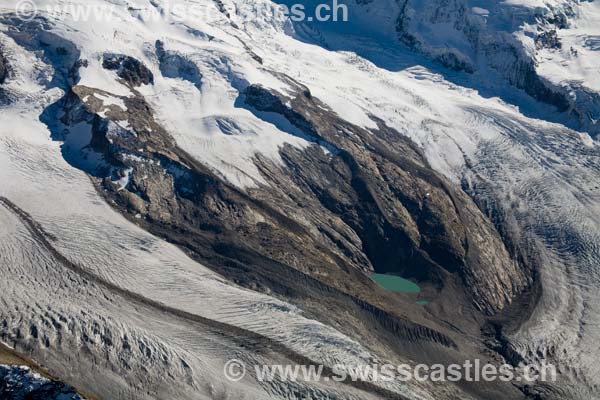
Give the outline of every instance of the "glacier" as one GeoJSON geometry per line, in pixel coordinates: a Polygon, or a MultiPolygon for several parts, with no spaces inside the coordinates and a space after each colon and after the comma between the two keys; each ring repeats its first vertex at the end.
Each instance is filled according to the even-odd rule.
{"type": "MultiPolygon", "coordinates": [[[[407,399],[528,397],[525,388],[494,386],[491,390],[450,384],[378,382],[366,386],[328,382],[260,382],[252,375],[234,385],[223,379],[223,366],[231,357],[251,363],[317,362],[326,365],[417,361],[420,354],[440,353],[450,360],[483,352],[482,320],[502,325],[510,351],[528,363],[553,362],[559,367],[560,379],[554,386],[537,388],[548,398],[594,398],[598,392],[598,337],[600,330],[600,149],[597,141],[599,57],[595,24],[600,20],[598,2],[552,1],[348,1],[349,22],[292,22],[281,13],[282,0],[181,0],[177,3],[200,10],[206,18],[176,14],[159,0],[88,0],[84,5],[111,6],[111,22],[92,23],[46,10],[84,4],[77,0],[37,0],[39,16],[27,22],[15,14],[12,0],[0,0],[0,64],[8,67],[0,83],[0,259],[0,340],[45,366],[64,382],[100,398],[181,399],[222,398],[407,399]],[[414,144],[435,176],[481,227],[468,240],[491,253],[480,258],[491,266],[466,277],[479,294],[473,306],[465,294],[467,322],[457,329],[453,305],[443,303],[453,293],[425,285],[432,299],[424,312],[406,299],[371,293],[362,273],[387,266],[364,249],[366,240],[356,227],[330,209],[317,209],[305,186],[289,178],[290,165],[313,172],[294,158],[311,157],[309,164],[334,163],[350,152],[352,140],[311,135],[292,115],[302,115],[307,124],[338,122],[339,135],[381,136],[388,129],[392,153],[406,140],[414,144]],[[323,259],[349,258],[350,271],[313,268],[292,252],[272,258],[291,267],[289,274],[307,294],[277,288],[277,283],[230,278],[228,267],[214,267],[212,253],[203,260],[189,243],[163,233],[161,226],[197,217],[182,206],[186,191],[195,195],[198,183],[188,175],[191,169],[204,170],[208,187],[222,181],[229,196],[268,204],[318,240],[322,235],[343,249],[323,259]],[[427,332],[400,344],[386,344],[387,333],[370,333],[367,311],[388,301],[404,307],[395,317],[410,321],[411,332],[427,332]],[[121,55],[137,60],[138,82],[103,64],[121,55]],[[331,317],[315,299],[324,292],[331,296],[331,317]],[[537,291],[526,307],[517,299],[537,291]],[[311,212],[288,206],[298,199],[311,212]],[[106,128],[106,143],[99,144],[100,127],[106,128]],[[547,45],[555,35],[561,46],[547,45]],[[357,280],[340,283],[339,275],[357,280]],[[119,145],[120,155],[108,152],[119,145]]],[[[217,202],[209,204],[227,221],[218,229],[244,230],[234,225],[237,214],[266,229],[276,217],[247,200],[230,209],[217,202]]],[[[455,282],[451,271],[442,271],[444,282],[455,282]]],[[[418,237],[422,226],[404,228],[418,237]]],[[[288,236],[303,242],[304,232],[288,236]]],[[[405,190],[421,198],[418,187],[405,190]]]]}

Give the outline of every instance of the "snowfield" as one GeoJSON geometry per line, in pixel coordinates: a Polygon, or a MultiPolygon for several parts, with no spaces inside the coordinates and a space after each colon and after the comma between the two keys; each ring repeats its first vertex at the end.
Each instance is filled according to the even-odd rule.
{"type": "MultiPolygon", "coordinates": [[[[85,4],[114,5],[117,11],[111,23],[92,23],[43,14],[47,42],[59,40],[72,47],[87,66],[80,69],[78,85],[106,92],[95,97],[105,109],[128,110],[124,100],[136,95],[101,64],[105,53],[124,54],[142,61],[153,74],[154,84],[137,88],[152,108],[156,119],[190,155],[243,192],[270,185],[254,163],[257,153],[283,167],[279,149],[286,144],[302,150],[315,144],[280,115],[255,112],[240,101],[240,93],[252,83],[284,93],[291,91],[287,76],[302,84],[342,118],[360,127],[375,128],[379,120],[416,142],[433,168],[469,193],[494,216],[501,214],[515,235],[526,240],[539,255],[543,294],[533,315],[511,338],[521,356],[534,363],[548,358],[557,363],[568,383],[588,385],[571,394],[583,399],[600,384],[598,337],[600,330],[600,145],[587,133],[570,129],[572,118],[504,83],[498,73],[466,73],[447,69],[398,43],[390,30],[400,6],[394,1],[375,0],[364,6],[352,3],[349,23],[294,24],[275,12],[255,20],[242,13],[280,7],[268,0],[179,0],[183,3],[206,8],[211,20],[161,14],[161,0],[88,0],[85,4]],[[351,18],[371,6],[369,21],[351,18]],[[156,50],[160,40],[164,57],[156,50]]],[[[184,251],[146,232],[102,200],[89,176],[65,160],[65,143],[56,139],[39,116],[65,94],[64,65],[45,58],[42,51],[32,47],[38,27],[12,19],[12,1],[0,0],[0,47],[10,63],[10,76],[1,89],[11,101],[0,105],[0,339],[45,365],[66,382],[108,398],[173,399],[227,398],[238,399],[293,398],[299,390],[310,394],[311,398],[379,398],[359,388],[343,384],[258,382],[252,375],[232,386],[221,373],[226,360],[236,357],[249,363],[294,361],[297,354],[332,367],[337,363],[356,365],[389,359],[281,299],[238,286],[190,258],[184,251]],[[254,341],[278,344],[265,352],[251,351],[254,341]]],[[[566,81],[599,91],[600,12],[598,2],[576,3],[570,26],[558,33],[563,43],[562,50],[542,49],[539,55],[539,74],[559,86],[566,81]]],[[[422,32],[431,46],[452,46],[467,57],[477,57],[453,28],[437,26],[441,31],[422,32]],[[453,34],[437,44],[445,30],[453,34]]],[[[379,386],[412,399],[436,399],[429,385],[378,382],[379,386]]],[[[499,4],[522,8],[544,7],[538,2],[515,0],[510,2],[468,1],[474,13],[484,19],[499,4]]],[[[90,139],[89,127],[83,126],[67,145],[83,151],[90,139]]],[[[40,11],[47,6],[81,4],[80,0],[37,0],[40,11]]],[[[102,163],[92,152],[84,163],[94,168],[102,163]]],[[[124,188],[128,185],[129,174],[115,181],[124,188]]]]}

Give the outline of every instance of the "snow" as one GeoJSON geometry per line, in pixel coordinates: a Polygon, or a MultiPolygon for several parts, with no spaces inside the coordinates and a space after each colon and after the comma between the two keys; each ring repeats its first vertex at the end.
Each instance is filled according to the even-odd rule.
{"type": "MultiPolygon", "coordinates": [[[[0,137],[0,179],[6,183],[0,190],[0,196],[9,198],[31,214],[56,240],[53,244],[73,262],[104,281],[160,303],[191,314],[241,327],[268,336],[320,361],[356,363],[366,362],[373,356],[358,343],[321,323],[307,318],[295,307],[273,298],[240,288],[228,282],[207,268],[190,260],[181,250],[154,237],[129,222],[99,199],[87,176],[67,164],[61,156],[58,142],[52,142],[46,129],[34,117],[36,109],[15,107],[14,111],[0,113],[0,122],[4,128],[0,137]]],[[[199,398],[195,386],[213,384],[235,397],[243,393],[257,399],[266,398],[253,384],[244,390],[230,389],[222,385],[222,366],[229,355],[255,361],[255,354],[241,354],[236,346],[208,333],[187,321],[140,305],[119,293],[113,293],[103,285],[91,283],[59,263],[38,243],[32,239],[24,225],[5,206],[0,206],[0,219],[4,228],[0,231],[3,266],[3,317],[7,324],[2,331],[3,339],[10,343],[16,340],[23,321],[36,326],[40,334],[49,339],[50,349],[28,334],[26,340],[34,349],[33,357],[58,371],[68,369],[76,360],[86,366],[88,351],[107,361],[73,378],[73,383],[87,387],[91,384],[114,397],[118,391],[150,378],[166,391],[160,398],[199,398]],[[46,325],[43,321],[49,315],[56,320],[67,320],[75,334],[64,332],[66,325],[46,325]],[[79,342],[79,335],[89,335],[100,323],[104,335],[91,335],[91,342],[79,342]],[[119,354],[118,349],[127,341],[131,341],[132,353],[119,354]],[[145,371],[143,375],[128,372],[126,385],[119,376],[127,371],[145,371]],[[193,386],[182,385],[192,373],[193,386]],[[191,372],[180,366],[183,362],[191,367],[191,372]],[[81,347],[89,350],[72,352],[81,347]]]]}
{"type": "Polygon", "coordinates": [[[576,6],[576,15],[570,27],[558,31],[559,38],[562,43],[562,48],[558,50],[545,49],[540,52],[539,61],[540,59],[539,72],[553,82],[559,85],[566,81],[578,81],[593,90],[600,92],[600,30],[598,26],[600,13],[600,3],[595,1],[581,3],[576,6]]]}
{"type": "Polygon", "coordinates": [[[127,109],[123,99],[118,97],[103,94],[99,93],[94,93],[91,95],[97,98],[103,102],[103,106],[108,107],[112,106],[116,106],[120,108],[121,110],[126,111],[127,109]]]}
{"type": "Polygon", "coordinates": [[[87,67],[79,69],[80,79],[79,83],[80,85],[92,88],[101,88],[107,92],[118,96],[131,97],[131,91],[124,85],[119,84],[117,81],[118,78],[115,71],[109,71],[103,68],[101,64],[101,56],[97,54],[96,58],[88,59],[89,63],[87,67]]]}
{"type": "MultiPolygon", "coordinates": [[[[135,89],[149,102],[158,121],[183,149],[242,190],[268,184],[254,163],[257,153],[280,163],[279,149],[287,144],[300,148],[316,145],[279,116],[251,111],[241,100],[240,95],[250,83],[293,95],[281,72],[311,89],[311,93],[348,122],[375,130],[374,116],[421,146],[431,166],[457,184],[486,183],[474,196],[492,202],[515,217],[515,227],[544,251],[544,298],[529,325],[515,336],[524,354],[557,346],[568,354],[561,362],[587,372],[586,378],[598,382],[596,334],[600,328],[599,261],[600,205],[599,144],[557,122],[552,108],[522,100],[523,94],[498,81],[496,75],[474,76],[445,71],[399,45],[393,37],[395,1],[372,1],[367,19],[355,5],[349,23],[293,24],[271,13],[255,21],[242,13],[260,7],[278,7],[267,0],[230,0],[225,5],[240,12],[232,16],[240,28],[234,28],[210,0],[180,1],[205,7],[215,18],[142,18],[139,11],[153,7],[148,1],[111,2],[122,10],[112,23],[93,24],[68,20],[54,21],[53,31],[75,44],[90,65],[80,70],[80,84],[113,94],[101,97],[105,104],[126,108],[121,98],[134,93],[100,65],[104,52],[127,54],[142,61],[154,74],[156,83],[135,89]],[[156,40],[164,41],[166,50],[181,52],[202,73],[202,84],[162,76],[154,50],[156,40]],[[490,97],[488,84],[502,87],[490,97]],[[263,59],[262,65],[253,58],[248,48],[263,59]]],[[[307,316],[293,306],[275,298],[238,287],[187,257],[181,250],[148,234],[102,202],[87,176],[64,161],[60,142],[52,141],[47,128],[38,119],[43,109],[63,96],[60,88],[48,88],[41,78],[53,73],[36,55],[17,46],[7,34],[0,34],[19,75],[7,85],[21,100],[0,112],[0,193],[31,214],[56,241],[54,245],[74,263],[112,285],[191,314],[265,335],[311,358],[326,362],[366,363],[374,355],[355,340],[307,316]]],[[[235,344],[168,313],[161,314],[103,286],[83,283],[83,279],[60,265],[32,239],[17,218],[0,205],[0,225],[11,227],[1,242],[3,257],[11,257],[12,266],[3,278],[0,299],[5,306],[1,314],[10,324],[1,332],[12,338],[25,321],[33,321],[52,339],[50,351],[28,337],[36,355],[56,368],[66,370],[70,346],[79,345],[73,334],[60,341],[52,327],[43,327],[44,313],[68,319],[82,331],[87,331],[99,320],[120,344],[133,337],[138,346],[152,349],[153,358],[140,351],[127,360],[134,370],[143,366],[152,380],[163,380],[166,369],[172,376],[164,386],[178,392],[162,398],[194,398],[197,387],[214,382],[224,387],[220,370],[228,355],[256,357],[236,348],[235,344]]],[[[599,10],[597,2],[577,5],[578,16],[569,29],[561,30],[562,51],[541,51],[540,73],[558,83],[575,79],[596,90],[600,89],[595,28],[599,10]],[[567,54],[571,45],[580,52],[577,58],[567,54]]],[[[98,367],[105,375],[86,371],[77,379],[119,389],[148,378],[127,374],[127,384],[119,375],[127,369],[116,346],[107,345],[100,336],[85,345],[108,362],[98,367]]],[[[436,48],[452,47],[467,57],[475,56],[464,41],[447,23],[420,32],[436,48]]],[[[80,150],[89,138],[88,129],[78,126],[66,144],[80,150]]],[[[495,2],[480,1],[470,9],[479,16],[496,16],[495,2]]],[[[242,392],[257,399],[269,396],[250,378],[242,392]]],[[[544,6],[537,1],[512,0],[501,5],[535,8],[544,6]]],[[[532,43],[524,28],[517,36],[531,49],[532,43]]],[[[40,9],[57,1],[38,1],[40,9]]],[[[127,186],[128,173],[117,184],[127,186]]],[[[78,4],[77,0],[65,0],[61,4],[78,4]]]]}
{"type": "Polygon", "coordinates": [[[128,168],[123,172],[123,176],[119,179],[113,182],[119,186],[118,191],[122,190],[126,188],[129,183],[131,174],[133,172],[133,168],[128,168]]]}
{"type": "Polygon", "coordinates": [[[472,7],[471,9],[474,14],[486,17],[488,17],[490,13],[491,12],[487,9],[479,7],[472,7]]]}

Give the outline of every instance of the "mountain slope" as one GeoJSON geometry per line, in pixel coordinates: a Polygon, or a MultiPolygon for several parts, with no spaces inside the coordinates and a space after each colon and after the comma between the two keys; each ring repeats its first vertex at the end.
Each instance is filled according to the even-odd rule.
{"type": "MultiPolygon", "coordinates": [[[[402,8],[398,3],[378,1],[353,6],[349,24],[293,24],[276,11],[279,5],[267,1],[181,2],[211,18],[175,15],[162,2],[111,1],[111,23],[94,24],[47,12],[25,22],[5,7],[0,24],[2,87],[0,154],[2,240],[1,267],[6,274],[0,338],[48,367],[58,377],[99,397],[172,398],[281,398],[308,395],[312,398],[527,398],[534,390],[550,398],[586,398],[597,387],[598,244],[599,148],[589,136],[541,118],[574,126],[568,116],[529,97],[552,89],[545,85],[523,92],[505,83],[531,82],[528,70],[500,70],[493,85],[481,85],[479,72],[453,50],[439,53],[423,34],[410,42],[406,35],[424,30],[414,19],[398,28],[402,8]],[[261,382],[250,376],[236,386],[223,380],[223,364],[232,357],[251,362],[367,365],[371,362],[457,362],[476,357],[495,360],[557,363],[562,372],[558,383],[531,388],[518,383],[452,384],[380,382],[367,383],[261,382]],[[372,271],[398,274],[419,282],[428,306],[417,305],[413,297],[386,292],[368,277],[372,271]],[[465,71],[446,70],[427,57],[451,66],[465,71]],[[487,96],[493,88],[501,88],[501,98],[487,96]],[[86,371],[73,375],[71,365],[86,371]]],[[[425,8],[446,21],[465,5],[430,3],[425,8]]],[[[38,7],[74,4],[78,1],[46,1],[38,7]]],[[[580,118],[581,126],[593,134],[593,123],[580,118]]],[[[96,1],[85,3],[104,7],[110,2],[96,1]]]]}

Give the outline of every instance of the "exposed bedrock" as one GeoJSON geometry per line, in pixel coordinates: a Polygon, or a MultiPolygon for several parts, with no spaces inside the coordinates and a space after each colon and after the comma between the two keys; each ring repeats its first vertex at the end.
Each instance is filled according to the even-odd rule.
{"type": "MultiPolygon", "coordinates": [[[[513,259],[491,224],[466,194],[430,168],[419,150],[399,133],[380,123],[378,129],[368,130],[342,120],[302,86],[288,79],[293,95],[286,95],[257,86],[241,88],[237,104],[265,119],[264,112],[281,114],[314,144],[303,149],[287,145],[281,148],[282,166],[257,154],[255,162],[269,185],[242,190],[231,185],[177,146],[170,134],[154,119],[153,111],[135,86],[152,83],[153,77],[141,61],[122,55],[104,57],[105,68],[115,70],[132,94],[126,97],[76,84],[77,69],[85,66],[74,50],[55,52],[51,45],[45,59],[60,73],[53,83],[65,89],[66,95],[42,113],[41,120],[61,142],[66,161],[94,176],[100,193],[135,223],[185,249],[194,258],[242,286],[274,295],[297,304],[316,318],[387,354],[397,354],[429,362],[447,362],[480,356],[484,343],[469,339],[478,333],[477,321],[505,309],[532,284],[533,274],[524,264],[513,259]],[[372,270],[398,274],[420,281],[426,293],[437,296],[440,304],[429,313],[411,299],[383,291],[367,275],[372,270]],[[460,314],[467,325],[457,329],[447,321],[460,314]]],[[[191,71],[187,62],[176,55],[162,54],[165,72],[191,71]]],[[[190,72],[190,81],[201,85],[200,75],[190,72]]],[[[513,387],[500,390],[516,398],[513,387]]],[[[480,393],[477,384],[467,391],[480,393]]]]}
{"type": "Polygon", "coordinates": [[[468,196],[431,170],[418,150],[398,133],[380,123],[377,131],[371,132],[343,121],[312,96],[307,96],[305,90],[298,90],[298,95],[291,99],[256,86],[250,86],[245,93],[244,101],[256,110],[280,113],[317,142],[334,149],[332,155],[311,151],[299,154],[291,149],[283,150],[284,159],[293,173],[289,177],[303,193],[341,220],[357,234],[362,244],[362,250],[376,271],[396,273],[422,280],[431,280],[440,284],[450,275],[459,275],[468,289],[474,302],[480,309],[490,313],[503,309],[531,281],[527,269],[512,259],[494,228],[468,196]]]}
{"type": "Polygon", "coordinates": [[[197,66],[193,61],[182,55],[176,52],[165,50],[163,42],[157,41],[155,44],[157,57],[159,62],[161,73],[164,77],[171,78],[179,78],[187,81],[191,83],[199,89],[201,88],[202,82],[202,75],[197,66]]]}
{"type": "Polygon", "coordinates": [[[0,398],[7,400],[60,400],[64,399],[79,400],[83,399],[72,388],[62,383],[44,378],[33,372],[29,368],[16,366],[10,366],[0,365],[0,398]]]}
{"type": "Polygon", "coordinates": [[[9,92],[3,87],[4,83],[8,80],[9,76],[9,63],[5,56],[3,52],[2,46],[0,44],[0,104],[9,104],[11,101],[11,96],[9,92]]]}
{"type": "Polygon", "coordinates": [[[154,83],[154,77],[152,73],[141,61],[129,56],[118,54],[105,54],[103,60],[103,67],[108,70],[116,71],[118,76],[132,86],[138,86],[152,84],[154,83]]]}
{"type": "Polygon", "coordinates": [[[5,57],[3,53],[1,46],[0,49],[0,85],[5,83],[6,80],[8,76],[8,62],[5,57]]]}
{"type": "MultiPolygon", "coordinates": [[[[229,185],[176,145],[171,137],[154,119],[151,108],[132,86],[154,80],[140,61],[124,55],[104,55],[104,68],[119,70],[135,96],[123,97],[81,86],[73,86],[64,98],[44,113],[42,119],[69,148],[69,135],[89,135],[89,145],[80,150],[102,155],[94,165],[89,153],[82,163],[72,151],[66,153],[77,166],[104,180],[103,184],[128,211],[156,226],[170,225],[171,229],[211,244],[203,246],[231,259],[247,253],[289,266],[348,293],[368,292],[371,284],[361,271],[389,272],[430,283],[439,289],[457,277],[475,308],[490,314],[500,311],[532,283],[532,272],[522,263],[512,258],[494,227],[466,194],[431,169],[418,149],[402,135],[380,123],[378,130],[367,130],[344,121],[311,94],[308,89],[288,79],[297,95],[290,97],[253,85],[246,88],[236,103],[256,113],[273,112],[283,116],[315,144],[304,150],[285,145],[280,152],[288,168],[279,168],[258,156],[255,162],[273,187],[253,189],[246,193],[229,185]],[[90,128],[88,133],[76,128],[65,136],[69,129],[83,122],[90,128]],[[355,278],[339,280],[340,273],[355,278]],[[52,115],[63,115],[59,120],[52,120],[52,115]]],[[[158,42],[159,59],[171,57],[170,66],[186,66],[176,55],[167,56],[158,42]]]]}
{"type": "MultiPolygon", "coordinates": [[[[279,150],[282,164],[257,152],[254,162],[266,182],[243,190],[233,185],[202,163],[202,154],[188,155],[154,117],[154,111],[136,87],[153,83],[154,75],[141,61],[126,55],[104,55],[104,68],[115,71],[131,94],[119,95],[77,84],[77,69],[86,66],[72,46],[52,36],[52,44],[44,48],[44,60],[58,72],[48,85],[64,89],[66,95],[43,112],[40,119],[50,129],[53,139],[61,141],[65,160],[91,175],[101,195],[131,221],[185,250],[189,255],[239,285],[280,298],[300,307],[307,315],[334,328],[374,350],[376,354],[431,363],[485,357],[517,363],[520,357],[503,330],[510,320],[517,324],[528,317],[540,290],[539,281],[526,252],[502,228],[502,215],[493,215],[493,223],[461,188],[432,170],[417,146],[379,120],[377,129],[368,129],[346,122],[301,85],[281,74],[276,77],[288,85],[287,94],[235,80],[239,94],[236,105],[308,142],[306,146],[283,145],[279,150]],[[432,304],[426,307],[416,305],[413,297],[386,292],[368,277],[372,271],[396,274],[418,281],[432,304]]],[[[193,61],[154,42],[160,73],[166,78],[182,78],[201,88],[203,77],[193,61]]],[[[512,384],[468,385],[465,391],[477,398],[524,398],[512,384]]],[[[36,34],[13,34],[21,45],[41,45],[36,34]]]]}

